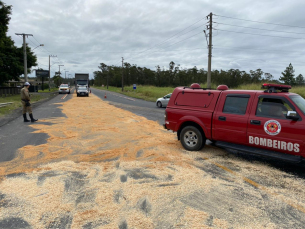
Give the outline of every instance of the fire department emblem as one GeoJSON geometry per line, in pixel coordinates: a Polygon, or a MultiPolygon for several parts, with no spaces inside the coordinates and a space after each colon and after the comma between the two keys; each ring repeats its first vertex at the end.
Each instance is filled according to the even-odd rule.
{"type": "Polygon", "coordinates": [[[278,121],[274,120],[267,120],[269,121],[265,122],[264,127],[265,132],[270,135],[276,135],[280,133],[281,129],[281,125],[278,121]]]}

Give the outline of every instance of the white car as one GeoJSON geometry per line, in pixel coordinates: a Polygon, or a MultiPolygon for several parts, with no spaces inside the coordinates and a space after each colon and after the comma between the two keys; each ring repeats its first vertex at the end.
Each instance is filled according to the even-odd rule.
{"type": "Polygon", "coordinates": [[[165,107],[167,106],[169,101],[172,94],[171,92],[170,94],[168,94],[161,98],[158,98],[156,102],[156,106],[160,108],[165,107]]]}
{"type": "Polygon", "coordinates": [[[59,94],[65,93],[70,94],[70,88],[68,84],[61,84],[59,87],[59,94]]]}
{"type": "Polygon", "coordinates": [[[85,86],[79,86],[77,90],[77,97],[82,96],[87,96],[88,98],[89,94],[89,89],[85,86]]]}

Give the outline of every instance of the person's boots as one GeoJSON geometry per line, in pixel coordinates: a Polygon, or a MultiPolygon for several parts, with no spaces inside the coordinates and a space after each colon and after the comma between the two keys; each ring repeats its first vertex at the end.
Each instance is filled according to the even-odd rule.
{"type": "Polygon", "coordinates": [[[38,119],[34,119],[33,116],[33,114],[29,114],[30,118],[31,118],[31,122],[35,122],[39,120],[38,119]]]}
{"type": "Polygon", "coordinates": [[[30,120],[28,120],[26,114],[23,114],[24,122],[30,122],[30,120]]]}

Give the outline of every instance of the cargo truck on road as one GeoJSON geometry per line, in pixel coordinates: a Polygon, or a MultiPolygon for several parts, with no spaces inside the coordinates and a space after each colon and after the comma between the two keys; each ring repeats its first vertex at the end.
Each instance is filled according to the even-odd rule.
{"type": "Polygon", "coordinates": [[[85,87],[89,90],[87,91],[91,90],[88,88],[90,87],[89,84],[89,74],[87,73],[75,73],[75,87],[76,93],[78,92],[78,88],[81,87],[85,87]]]}

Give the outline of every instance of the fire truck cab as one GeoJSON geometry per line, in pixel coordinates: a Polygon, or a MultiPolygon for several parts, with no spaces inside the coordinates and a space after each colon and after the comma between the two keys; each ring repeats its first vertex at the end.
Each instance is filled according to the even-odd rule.
{"type": "Polygon", "coordinates": [[[229,90],[226,85],[220,85],[216,90],[201,88],[198,84],[194,84],[189,87],[177,87],[174,91],[171,97],[165,112],[165,121],[164,128],[177,132],[177,136],[184,148],[188,150],[199,150],[205,145],[206,139],[211,140],[217,146],[228,149],[264,156],[298,162],[305,158],[305,150],[304,146],[305,136],[305,100],[299,95],[294,93],[290,93],[291,85],[265,84],[261,85],[264,90],[229,90]]]}

